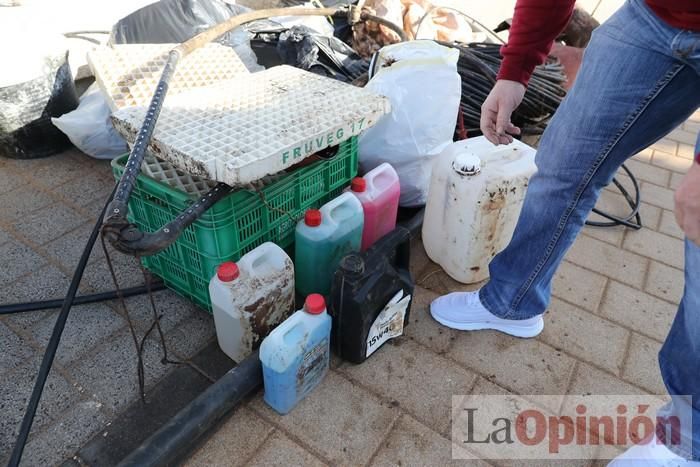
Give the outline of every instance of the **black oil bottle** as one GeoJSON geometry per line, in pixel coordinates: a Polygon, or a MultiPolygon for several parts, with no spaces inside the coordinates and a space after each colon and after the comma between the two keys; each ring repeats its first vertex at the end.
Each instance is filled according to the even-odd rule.
{"type": "Polygon", "coordinates": [[[339,356],[345,360],[355,363],[362,363],[388,340],[403,334],[403,327],[408,321],[414,286],[410,271],[410,232],[401,226],[397,228],[376,242],[373,246],[363,253],[352,253],[343,258],[335,274],[332,286],[329,311],[333,320],[332,337],[333,345],[339,356]]]}

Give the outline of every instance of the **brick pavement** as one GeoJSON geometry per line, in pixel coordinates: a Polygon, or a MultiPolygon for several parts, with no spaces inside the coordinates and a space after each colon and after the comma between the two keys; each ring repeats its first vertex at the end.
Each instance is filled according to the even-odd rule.
{"type": "MultiPolygon", "coordinates": [[[[74,149],[59,155],[40,160],[19,161],[0,158],[0,256],[4,260],[0,272],[0,303],[11,303],[64,297],[74,269],[97,216],[114,183],[108,161],[95,161],[74,149]]],[[[67,458],[128,406],[137,401],[136,357],[133,342],[120,306],[116,301],[74,307],[68,320],[23,459],[23,465],[55,465],[67,458]]],[[[39,311],[0,317],[0,405],[4,416],[0,418],[0,463],[6,463],[28,400],[41,359],[57,316],[57,311],[39,311]]],[[[164,314],[162,322],[169,348],[181,359],[188,358],[215,338],[213,324],[207,314],[168,290],[155,293],[156,300],[164,314]]],[[[99,242],[95,247],[80,288],[80,294],[114,289],[99,242]]],[[[151,338],[145,347],[146,387],[151,387],[173,369],[161,363],[160,341],[151,338]]],[[[136,262],[118,253],[113,254],[116,271],[122,287],[142,284],[144,279],[136,262]]],[[[150,325],[151,310],[144,296],[126,299],[139,334],[150,325]]]]}

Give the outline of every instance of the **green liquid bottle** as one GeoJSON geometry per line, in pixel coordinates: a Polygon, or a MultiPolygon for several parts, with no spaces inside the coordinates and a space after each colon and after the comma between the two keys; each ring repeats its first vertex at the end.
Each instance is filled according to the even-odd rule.
{"type": "Polygon", "coordinates": [[[327,203],[318,210],[308,210],[303,221],[299,222],[296,229],[295,246],[295,279],[297,290],[301,295],[306,296],[316,293],[326,296],[329,294],[334,274],[342,258],[350,252],[360,252],[364,220],[363,209],[359,200],[351,193],[347,192],[327,203]]]}

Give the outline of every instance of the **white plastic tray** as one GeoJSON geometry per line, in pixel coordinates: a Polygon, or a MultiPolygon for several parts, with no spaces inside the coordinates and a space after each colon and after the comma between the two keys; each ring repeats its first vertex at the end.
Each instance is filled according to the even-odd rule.
{"type": "MultiPolygon", "coordinates": [[[[108,98],[108,103],[113,111],[130,106],[149,105],[169,53],[178,44],[125,44],[99,47],[88,53],[88,62],[95,76],[97,83],[108,98]]],[[[168,95],[175,95],[185,90],[210,85],[217,82],[230,79],[240,74],[248,74],[246,67],[232,48],[215,43],[210,43],[180,60],[169,85],[168,95]]]]}
{"type": "MultiPolygon", "coordinates": [[[[151,178],[191,195],[201,196],[218,184],[214,181],[186,173],[181,170],[174,167],[170,162],[158,159],[148,152],[145,157],[142,163],[142,173],[151,178]]],[[[258,190],[275,182],[284,177],[287,173],[283,171],[276,174],[265,177],[245,187],[254,190],[258,190]]]]}
{"type": "Polygon", "coordinates": [[[174,188],[189,194],[200,195],[205,193],[216,185],[217,183],[200,177],[191,175],[176,168],[167,161],[162,161],[147,153],[142,164],[142,173],[156,180],[169,185],[174,188]]]}
{"type": "MultiPolygon", "coordinates": [[[[241,186],[286,169],[310,155],[330,146],[334,146],[374,125],[382,115],[391,111],[388,99],[363,89],[288,66],[280,66],[254,74],[240,75],[234,79],[203,88],[190,90],[166,99],[155,129],[150,147],[154,154],[189,173],[235,186],[241,186]]],[[[121,109],[112,116],[115,127],[132,143],[145,116],[146,105],[121,109]]]]}

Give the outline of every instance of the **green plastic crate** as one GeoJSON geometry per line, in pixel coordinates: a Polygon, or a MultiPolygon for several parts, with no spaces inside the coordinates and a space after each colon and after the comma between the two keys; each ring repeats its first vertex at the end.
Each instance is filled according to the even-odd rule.
{"type": "MultiPolygon", "coordinates": [[[[167,286],[211,312],[208,284],[218,265],[225,261],[234,261],[264,242],[271,241],[284,248],[293,244],[296,224],[308,209],[318,207],[340,194],[357,174],[358,167],[357,136],[339,144],[336,156],[298,169],[256,192],[247,190],[236,191],[218,202],[184,231],[176,242],[159,254],[141,258],[144,266],[162,279],[167,286]]],[[[145,232],[153,232],[169,222],[197,199],[197,195],[190,195],[140,173],[129,201],[129,219],[145,232]]],[[[128,155],[112,160],[113,173],[117,181],[121,177],[128,155]]]]}

